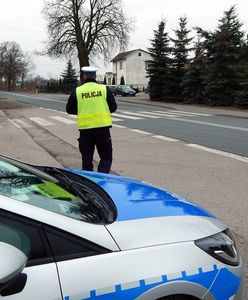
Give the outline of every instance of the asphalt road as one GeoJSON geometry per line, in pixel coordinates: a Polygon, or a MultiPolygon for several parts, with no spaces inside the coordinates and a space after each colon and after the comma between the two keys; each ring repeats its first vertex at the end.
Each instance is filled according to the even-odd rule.
{"type": "MultiPolygon", "coordinates": [[[[220,115],[212,113],[193,112],[189,109],[185,111],[162,107],[157,104],[144,105],[143,103],[138,103],[137,97],[125,97],[117,96],[118,106],[118,111],[113,116],[115,125],[116,124],[158,135],[169,137],[193,144],[201,145],[207,147],[242,156],[248,157],[248,111],[247,117],[243,116],[220,115]]],[[[37,106],[61,111],[65,111],[65,104],[69,95],[53,94],[32,94],[4,93],[0,92],[0,95],[6,97],[10,100],[19,101],[37,106]]]]}

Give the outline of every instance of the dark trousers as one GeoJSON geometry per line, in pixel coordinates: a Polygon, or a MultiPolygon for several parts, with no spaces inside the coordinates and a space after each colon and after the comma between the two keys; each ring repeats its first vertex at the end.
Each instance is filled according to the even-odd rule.
{"type": "Polygon", "coordinates": [[[82,170],[93,171],[93,157],[95,148],[96,146],[100,159],[97,171],[103,173],[109,173],[111,168],[112,162],[112,144],[110,132],[110,127],[103,127],[101,128],[96,128],[92,129],[80,130],[80,136],[78,140],[79,142],[79,149],[81,153],[82,157],[82,170]]]}

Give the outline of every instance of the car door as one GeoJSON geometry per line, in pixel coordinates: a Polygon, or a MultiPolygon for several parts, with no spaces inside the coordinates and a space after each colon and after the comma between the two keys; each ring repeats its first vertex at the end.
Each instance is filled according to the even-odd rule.
{"type": "Polygon", "coordinates": [[[26,266],[23,271],[12,283],[0,292],[0,299],[7,300],[62,300],[56,265],[49,246],[42,224],[15,214],[1,210],[0,211],[0,241],[10,244],[19,249],[27,255],[28,261],[26,266]]]}
{"type": "MultiPolygon", "coordinates": [[[[53,227],[46,226],[46,233],[57,264],[63,297],[64,300],[71,300],[96,299],[91,297],[90,294],[91,286],[95,288],[99,285],[98,272],[102,273],[108,270],[106,268],[107,263],[102,263],[106,261],[106,256],[110,258],[113,252],[110,250],[102,247],[80,237],[53,227]]],[[[105,283],[99,283],[107,288],[108,288],[108,284],[105,283]]],[[[110,263],[114,263],[113,259],[110,263]]],[[[104,279],[108,283],[108,279],[104,279]]]]}

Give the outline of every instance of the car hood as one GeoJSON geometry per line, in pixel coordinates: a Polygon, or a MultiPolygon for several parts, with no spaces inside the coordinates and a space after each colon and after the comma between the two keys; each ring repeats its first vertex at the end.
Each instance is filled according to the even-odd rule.
{"type": "Polygon", "coordinates": [[[73,172],[86,177],[96,183],[109,194],[116,206],[117,210],[117,219],[111,224],[106,226],[121,249],[130,249],[168,243],[191,241],[215,234],[227,228],[221,221],[204,209],[197,205],[184,199],[183,198],[164,189],[156,187],[150,184],[126,177],[92,172],[74,170],[73,172]]]}

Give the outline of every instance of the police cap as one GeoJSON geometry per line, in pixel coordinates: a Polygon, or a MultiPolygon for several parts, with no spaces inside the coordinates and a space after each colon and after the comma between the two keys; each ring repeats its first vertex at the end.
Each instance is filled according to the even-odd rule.
{"type": "Polygon", "coordinates": [[[81,68],[81,72],[84,74],[96,74],[97,68],[89,66],[85,66],[81,68]]]}

